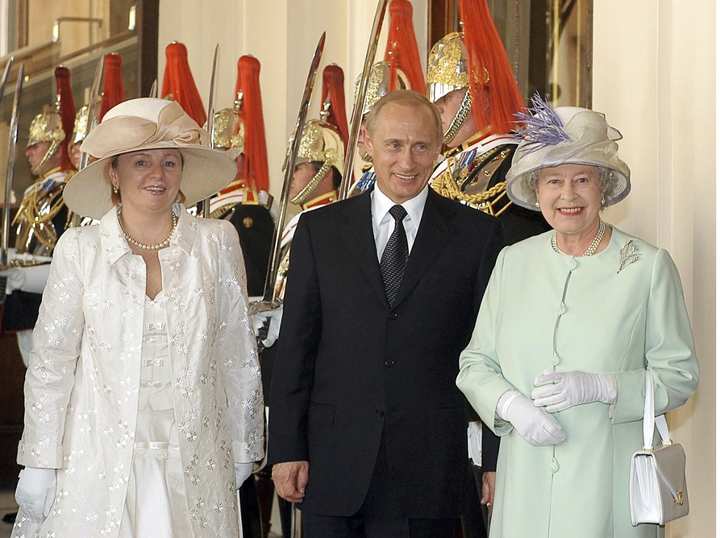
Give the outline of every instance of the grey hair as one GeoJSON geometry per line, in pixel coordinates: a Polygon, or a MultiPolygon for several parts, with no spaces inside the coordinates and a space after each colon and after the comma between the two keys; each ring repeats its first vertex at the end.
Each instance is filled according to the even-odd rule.
{"type": "MultiPolygon", "coordinates": [[[[597,169],[600,183],[600,189],[603,195],[603,198],[607,200],[611,199],[617,188],[619,181],[617,176],[612,169],[605,167],[596,165],[592,165],[597,169]]],[[[540,168],[525,174],[519,181],[521,193],[527,202],[534,205],[537,201],[536,190],[540,172],[540,168]]]]}

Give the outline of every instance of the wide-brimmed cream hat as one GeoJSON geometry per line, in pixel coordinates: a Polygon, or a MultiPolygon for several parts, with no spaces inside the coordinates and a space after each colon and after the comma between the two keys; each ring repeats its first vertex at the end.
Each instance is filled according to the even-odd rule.
{"type": "Polygon", "coordinates": [[[236,163],[225,154],[210,147],[208,133],[186,114],[177,102],[154,98],[139,98],[122,102],[107,112],[101,123],[90,132],[82,143],[81,150],[98,159],[76,174],[64,188],[63,199],[70,210],[83,216],[99,219],[113,207],[109,171],[112,159],[117,155],[142,150],[176,148],[182,153],[184,163],[180,189],[185,196],[185,203],[189,206],[209,197],[221,190],[233,180],[237,172],[236,163]]]}
{"type": "Polygon", "coordinates": [[[511,167],[506,176],[508,197],[516,204],[532,210],[539,210],[535,205],[535,198],[530,199],[531,190],[525,184],[531,177],[532,172],[545,168],[553,167],[564,164],[579,164],[603,167],[609,170],[615,178],[614,187],[610,193],[606,193],[605,206],[613,205],[626,197],[631,188],[629,167],[617,156],[618,145],[616,141],[622,139],[621,133],[608,124],[603,114],[588,109],[576,107],[551,107],[537,95],[532,98],[533,107],[529,110],[527,115],[518,115],[524,125],[517,134],[521,141],[514,155],[511,167]]]}

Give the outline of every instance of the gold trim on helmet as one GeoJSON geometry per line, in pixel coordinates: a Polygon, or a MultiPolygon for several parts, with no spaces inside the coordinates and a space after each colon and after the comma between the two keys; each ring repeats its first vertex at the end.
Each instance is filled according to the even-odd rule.
{"type": "Polygon", "coordinates": [[[232,149],[237,154],[244,153],[245,135],[244,125],[239,116],[242,104],[242,92],[239,92],[237,97],[234,102],[234,109],[224,108],[214,114],[213,148],[228,150],[232,149]]]}
{"type": "MultiPolygon", "coordinates": [[[[320,120],[312,119],[307,121],[302,133],[295,165],[307,162],[320,162],[324,164],[308,184],[290,201],[295,204],[301,204],[322,180],[332,166],[341,171],[344,165],[344,146],[340,135],[332,125],[320,120]]],[[[291,139],[288,148],[292,146],[291,139]]]]}
{"type": "Polygon", "coordinates": [[[35,116],[30,125],[28,142],[26,147],[28,148],[41,142],[50,142],[50,145],[38,166],[30,172],[36,175],[41,175],[47,166],[49,162],[56,153],[65,137],[65,133],[62,128],[62,119],[59,113],[55,110],[47,110],[35,116]]]}
{"type": "Polygon", "coordinates": [[[89,112],[89,108],[88,105],[84,105],[77,111],[74,123],[74,127],[71,142],[73,144],[78,144],[83,141],[87,133],[87,128],[89,112]]]}
{"type": "MultiPolygon", "coordinates": [[[[375,103],[390,91],[390,62],[378,62],[372,65],[367,92],[363,106],[362,115],[367,114],[375,103]]],[[[409,80],[404,72],[400,69],[396,69],[396,74],[397,78],[396,82],[395,89],[409,89],[410,85],[409,80]]],[[[354,101],[357,101],[362,74],[360,74],[355,82],[354,101]]]]}
{"type": "MultiPolygon", "coordinates": [[[[444,37],[435,44],[431,50],[428,61],[427,75],[428,99],[434,103],[447,94],[455,90],[470,87],[468,68],[468,57],[466,48],[462,40],[465,35],[461,32],[452,32],[444,37]]],[[[483,66],[483,81],[486,85],[490,82],[488,70],[483,66]]]]}

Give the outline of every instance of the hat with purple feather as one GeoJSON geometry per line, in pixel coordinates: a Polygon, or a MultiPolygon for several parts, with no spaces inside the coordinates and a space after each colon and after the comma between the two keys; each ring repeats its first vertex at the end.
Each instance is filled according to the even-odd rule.
{"type": "Polygon", "coordinates": [[[607,188],[605,205],[610,206],[624,199],[630,191],[630,169],[617,155],[617,142],[623,137],[619,131],[608,124],[603,114],[588,109],[576,107],[552,107],[537,94],[531,98],[532,106],[524,113],[516,114],[522,127],[515,133],[520,142],[513,158],[512,165],[506,176],[508,197],[516,204],[536,211],[534,189],[530,181],[537,170],[567,164],[581,164],[607,168],[610,172],[610,180],[607,188]]]}

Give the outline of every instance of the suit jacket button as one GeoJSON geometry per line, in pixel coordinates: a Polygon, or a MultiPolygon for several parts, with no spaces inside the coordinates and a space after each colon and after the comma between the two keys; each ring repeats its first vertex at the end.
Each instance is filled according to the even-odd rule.
{"type": "Polygon", "coordinates": [[[388,316],[388,319],[393,320],[397,319],[399,315],[395,312],[391,312],[388,316]]]}
{"type": "Polygon", "coordinates": [[[377,417],[380,418],[382,418],[384,415],[384,411],[377,409],[375,412],[377,417]]]}
{"type": "Polygon", "coordinates": [[[384,364],[387,367],[392,367],[395,363],[395,361],[389,359],[385,361],[384,364]]]}

